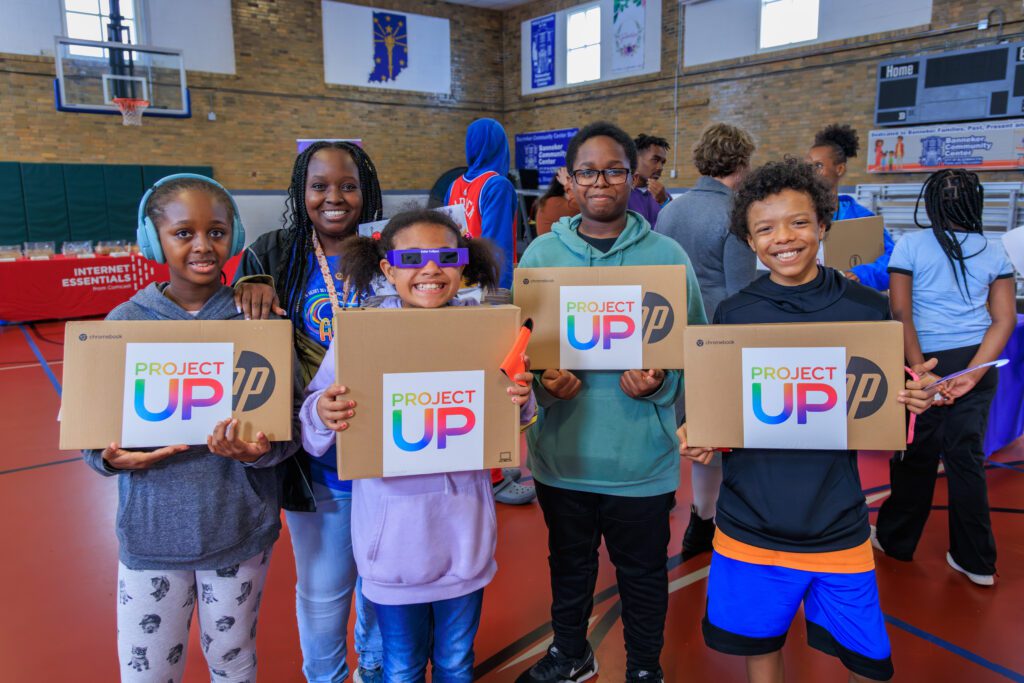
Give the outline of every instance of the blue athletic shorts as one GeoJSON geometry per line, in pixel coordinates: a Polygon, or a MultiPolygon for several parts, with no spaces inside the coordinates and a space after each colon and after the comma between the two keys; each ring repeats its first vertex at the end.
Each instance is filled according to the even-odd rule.
{"type": "Polygon", "coordinates": [[[838,658],[852,672],[876,680],[888,680],[893,674],[890,645],[880,605],[874,571],[854,573],[827,573],[798,570],[778,566],[753,564],[729,558],[714,551],[709,575],[706,613],[703,622],[703,636],[708,647],[727,654],[748,656],[772,653],[782,648],[792,621],[803,602],[809,645],[838,658]]]}

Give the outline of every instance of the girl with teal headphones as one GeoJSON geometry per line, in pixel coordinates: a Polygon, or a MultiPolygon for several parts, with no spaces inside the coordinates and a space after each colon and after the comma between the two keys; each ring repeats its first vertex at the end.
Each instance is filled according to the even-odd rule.
{"type": "MultiPolygon", "coordinates": [[[[298,449],[299,425],[293,426],[294,442],[272,442],[260,431],[252,443],[239,438],[236,420],[224,420],[203,445],[166,445],[150,450],[125,450],[116,443],[84,453],[87,464],[101,475],[119,477],[117,528],[119,543],[117,625],[121,680],[130,683],[180,681],[184,673],[192,612],[199,610],[200,642],[212,677],[227,680],[256,680],[255,640],[258,612],[272,548],[279,535],[281,478],[277,466],[298,449]]],[[[242,250],[246,238],[237,207],[225,189],[207,177],[191,174],[168,175],[145,194],[139,205],[138,240],[143,256],[169,266],[170,282],[152,283],[110,313],[107,320],[241,320],[231,288],[222,284],[222,269],[227,260],[242,250]]],[[[301,403],[301,387],[295,382],[295,399],[301,403]]]]}

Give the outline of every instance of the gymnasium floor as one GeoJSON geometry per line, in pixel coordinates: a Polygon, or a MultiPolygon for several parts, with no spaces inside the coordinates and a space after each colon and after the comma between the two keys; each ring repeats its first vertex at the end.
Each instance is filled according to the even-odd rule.
{"type": "MultiPolygon", "coordinates": [[[[59,451],[56,419],[60,392],[63,323],[0,327],[0,424],[8,435],[8,445],[0,461],[0,553],[0,682],[117,682],[115,635],[116,542],[113,529],[116,500],[116,480],[99,477],[81,463],[77,453],[59,451]]],[[[877,559],[883,607],[888,619],[898,681],[1024,682],[1024,440],[1020,440],[992,458],[1011,467],[991,467],[988,480],[1001,569],[996,589],[979,589],[947,568],[944,559],[946,531],[945,486],[940,482],[933,513],[914,564],[877,559]]],[[[535,504],[517,509],[499,505],[499,574],[486,592],[483,621],[476,645],[479,679],[486,682],[511,681],[546,648],[550,636],[545,527],[535,504]]],[[[743,662],[708,651],[700,638],[699,622],[703,612],[707,556],[680,565],[678,556],[671,558],[671,594],[663,662],[667,681],[714,681],[720,683],[743,680],[743,662]]],[[[294,609],[294,568],[286,533],[276,547],[262,609],[258,642],[261,681],[275,683],[302,682],[294,609]]],[[[620,607],[612,573],[605,559],[600,577],[591,636],[602,669],[598,681],[621,682],[624,672],[620,607]]],[[[847,680],[837,661],[806,648],[805,631],[798,620],[784,649],[790,682],[847,680]]],[[[887,494],[887,465],[882,455],[861,457],[862,480],[873,508],[887,494]]],[[[685,465],[673,520],[672,549],[677,552],[688,515],[689,473],[685,465]]],[[[185,680],[191,683],[208,680],[194,630],[185,680]]],[[[103,400],[110,388],[97,387],[97,400],[103,400]]]]}

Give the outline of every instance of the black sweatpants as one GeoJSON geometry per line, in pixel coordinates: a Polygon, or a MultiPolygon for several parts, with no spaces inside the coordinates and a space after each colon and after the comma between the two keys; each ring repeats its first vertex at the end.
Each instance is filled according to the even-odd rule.
{"type": "Polygon", "coordinates": [[[621,602],[628,670],[657,670],[663,644],[668,598],[667,551],[670,533],[669,513],[674,504],[674,492],[648,497],[629,497],[572,491],[535,482],[538,498],[549,532],[549,562],[551,575],[554,645],[567,655],[577,657],[584,653],[598,570],[598,551],[603,536],[616,573],[621,602]]]}
{"type": "MultiPolygon", "coordinates": [[[[969,572],[986,575],[995,573],[996,551],[991,525],[984,461],[983,445],[990,407],[998,381],[998,374],[991,368],[972,390],[949,406],[934,406],[917,418],[914,441],[903,455],[897,453],[890,463],[891,495],[882,505],[877,520],[877,537],[887,554],[897,559],[911,561],[931,509],[940,455],[945,465],[949,495],[949,551],[956,563],[969,572]]],[[[935,372],[941,376],[967,367],[978,347],[973,346],[927,354],[940,360],[935,372]]]]}

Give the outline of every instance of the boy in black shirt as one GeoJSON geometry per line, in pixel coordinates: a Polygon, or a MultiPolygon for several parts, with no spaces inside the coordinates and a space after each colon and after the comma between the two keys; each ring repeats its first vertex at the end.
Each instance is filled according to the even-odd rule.
{"type": "MultiPolygon", "coordinates": [[[[723,456],[724,479],[718,504],[714,545],[703,630],[706,645],[724,653],[746,656],[749,681],[776,683],[784,678],[781,648],[800,603],[804,604],[809,644],[840,659],[850,672],[851,681],[890,679],[893,673],[889,643],[878,599],[867,507],[859,479],[855,451],[756,449],[737,449],[723,456]]],[[[752,248],[771,271],[719,305],[713,322],[724,324],[863,321],[890,320],[887,298],[815,262],[818,246],[830,226],[834,199],[807,163],[791,160],[767,164],[750,175],[737,190],[730,230],[752,248]]],[[[910,381],[897,399],[918,414],[930,405],[932,396],[910,381]]],[[[688,447],[684,425],[680,428],[681,454],[701,463],[709,459],[714,449],[688,447]]]]}

